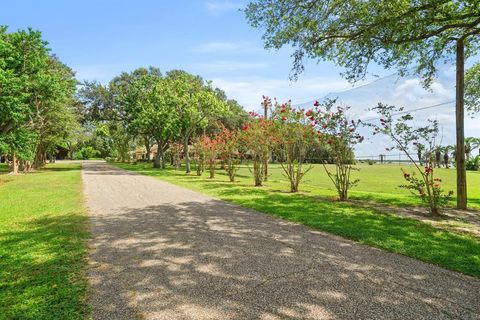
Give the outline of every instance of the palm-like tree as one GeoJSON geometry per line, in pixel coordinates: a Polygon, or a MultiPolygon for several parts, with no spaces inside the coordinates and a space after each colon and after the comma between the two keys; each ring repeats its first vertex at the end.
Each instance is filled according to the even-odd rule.
{"type": "Polygon", "coordinates": [[[445,146],[444,147],[443,145],[442,150],[444,154],[443,157],[443,161],[446,168],[449,168],[450,154],[451,151],[455,150],[455,146],[449,145],[445,146]]]}
{"type": "Polygon", "coordinates": [[[480,147],[480,138],[471,137],[467,137],[466,139],[465,137],[465,152],[467,160],[469,160],[472,151],[480,147]]]}
{"type": "Polygon", "coordinates": [[[472,150],[478,149],[478,153],[480,156],[480,138],[475,138],[475,139],[472,145],[472,150]]]}

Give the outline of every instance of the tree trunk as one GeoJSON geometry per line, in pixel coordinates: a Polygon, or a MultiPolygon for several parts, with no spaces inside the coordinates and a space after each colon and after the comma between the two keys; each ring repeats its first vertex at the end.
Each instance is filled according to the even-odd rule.
{"type": "Polygon", "coordinates": [[[157,140],[157,153],[156,153],[153,165],[154,168],[163,168],[162,164],[163,162],[163,141],[159,140],[157,140]]]}
{"type": "Polygon", "coordinates": [[[151,148],[149,139],[147,138],[149,137],[145,137],[144,140],[144,145],[146,149],[146,160],[149,161],[151,160],[150,152],[151,148]]]}
{"type": "Polygon", "coordinates": [[[215,162],[211,163],[210,162],[209,169],[210,175],[209,177],[210,179],[214,179],[215,175],[215,162]]]}
{"type": "Polygon", "coordinates": [[[456,162],[457,184],[457,209],[467,209],[467,194],[466,175],[465,152],[464,121],[464,43],[463,39],[457,40],[456,53],[456,162]]]}
{"type": "Polygon", "coordinates": [[[187,133],[184,138],[183,145],[184,156],[185,160],[186,172],[188,175],[191,171],[190,164],[189,152],[188,147],[189,136],[187,133]]]}
{"type": "Polygon", "coordinates": [[[264,169],[263,175],[264,181],[268,181],[268,167],[269,155],[268,157],[269,151],[267,151],[267,155],[264,160],[263,167],[263,171],[264,169]]]}
{"type": "Polygon", "coordinates": [[[290,191],[291,193],[295,193],[298,192],[298,185],[295,180],[296,179],[292,179],[290,182],[290,191]]]}
{"type": "Polygon", "coordinates": [[[19,170],[19,163],[15,153],[14,154],[13,152],[12,157],[11,174],[15,174],[14,175],[18,174],[19,170]]]}
{"type": "Polygon", "coordinates": [[[161,152],[157,151],[157,155],[156,153],[153,165],[154,168],[161,168],[161,158],[160,153],[161,152]]]}

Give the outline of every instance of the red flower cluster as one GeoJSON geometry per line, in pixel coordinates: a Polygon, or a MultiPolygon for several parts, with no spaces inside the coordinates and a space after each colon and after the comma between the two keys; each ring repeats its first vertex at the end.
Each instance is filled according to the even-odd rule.
{"type": "Polygon", "coordinates": [[[428,174],[433,172],[433,168],[431,166],[427,166],[426,168],[425,166],[425,174],[428,174]]]}

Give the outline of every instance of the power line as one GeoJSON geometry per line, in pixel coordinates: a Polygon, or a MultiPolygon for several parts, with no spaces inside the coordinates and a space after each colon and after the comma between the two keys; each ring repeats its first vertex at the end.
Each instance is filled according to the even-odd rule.
{"type": "Polygon", "coordinates": [[[373,85],[376,83],[386,79],[391,78],[396,76],[400,78],[398,74],[397,73],[393,73],[382,77],[379,77],[369,82],[364,83],[355,87],[343,90],[336,91],[334,92],[330,92],[324,95],[322,98],[310,100],[302,103],[298,103],[292,106],[297,107],[299,107],[308,105],[312,105],[315,101],[319,101],[323,100],[327,97],[329,96],[333,96],[350,92],[366,87],[373,85]]]}
{"type": "MultiPolygon", "coordinates": [[[[450,104],[456,102],[453,100],[451,101],[449,101],[433,105],[412,109],[407,110],[398,112],[393,114],[393,116],[401,115],[403,114],[407,114],[413,112],[429,109],[434,108],[445,105],[450,104]]],[[[377,117],[371,117],[361,121],[364,122],[369,122],[373,120],[376,120],[381,118],[381,116],[375,116],[377,117]]]]}

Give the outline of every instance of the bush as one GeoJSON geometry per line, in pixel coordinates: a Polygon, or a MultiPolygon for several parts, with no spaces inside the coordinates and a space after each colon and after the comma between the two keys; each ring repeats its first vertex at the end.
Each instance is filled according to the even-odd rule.
{"type": "Polygon", "coordinates": [[[478,171],[480,167],[480,156],[476,156],[475,158],[467,160],[466,165],[466,170],[473,171],[478,171]]]}
{"type": "Polygon", "coordinates": [[[330,169],[323,163],[324,168],[328,176],[337,189],[340,201],[346,201],[348,197],[348,191],[358,183],[358,179],[350,180],[351,170],[360,170],[355,167],[354,153],[353,151],[355,146],[363,141],[364,137],[357,132],[360,121],[348,120],[346,112],[350,107],[335,106],[336,100],[327,100],[324,104],[320,104],[317,100],[314,104],[315,109],[310,111],[308,115],[317,127],[320,140],[324,145],[329,147],[330,153],[333,157],[335,166],[335,171],[330,169]]]}
{"type": "Polygon", "coordinates": [[[375,161],[369,159],[368,162],[367,160],[368,165],[372,165],[376,163],[375,161]]]}
{"type": "Polygon", "coordinates": [[[447,205],[453,194],[453,191],[446,192],[442,189],[441,184],[442,180],[434,175],[434,169],[436,158],[434,158],[435,152],[439,147],[436,143],[439,130],[439,125],[437,120],[428,120],[428,124],[423,127],[414,127],[414,118],[408,113],[396,118],[396,114],[403,113],[403,108],[399,108],[379,103],[378,106],[372,109],[378,112],[382,117],[379,124],[365,123],[365,125],[374,129],[373,135],[380,133],[384,134],[392,139],[393,146],[385,149],[388,151],[395,149],[402,151],[414,165],[414,171],[419,175],[419,179],[415,176],[414,172],[410,173],[406,172],[402,169],[404,178],[408,183],[399,187],[408,189],[414,194],[419,196],[424,203],[428,204],[431,215],[435,216],[440,214],[439,210],[447,205]],[[414,150],[417,154],[418,160],[415,159],[414,150]],[[427,156],[423,159],[422,154],[427,156]]]}
{"type": "Polygon", "coordinates": [[[92,147],[91,146],[87,146],[82,148],[81,149],[74,153],[73,158],[75,160],[87,160],[96,157],[100,155],[100,152],[92,147]]]}

